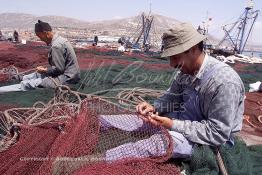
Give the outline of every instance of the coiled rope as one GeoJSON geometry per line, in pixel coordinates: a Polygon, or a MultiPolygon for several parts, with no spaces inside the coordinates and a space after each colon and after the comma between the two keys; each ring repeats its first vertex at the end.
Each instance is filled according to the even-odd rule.
{"type": "MultiPolygon", "coordinates": [[[[115,106],[123,108],[133,112],[136,105],[141,102],[145,101],[144,97],[158,97],[163,94],[164,91],[148,89],[140,88],[114,89],[120,91],[116,97],[110,97],[95,95],[103,92],[110,91],[108,90],[100,91],[92,94],[88,94],[75,91],[72,91],[68,86],[62,85],[58,85],[55,80],[51,78],[57,86],[55,90],[55,94],[53,98],[46,104],[40,101],[35,103],[32,108],[15,108],[9,109],[4,111],[0,122],[2,126],[0,126],[6,133],[10,133],[10,128],[13,126],[19,126],[23,125],[30,126],[37,126],[42,125],[48,123],[55,123],[59,121],[63,121],[79,114],[82,98],[97,99],[106,102],[115,106]]],[[[8,135],[5,135],[0,143],[0,152],[8,149],[11,145],[15,143],[18,136],[14,135],[12,138],[8,135]]]]}

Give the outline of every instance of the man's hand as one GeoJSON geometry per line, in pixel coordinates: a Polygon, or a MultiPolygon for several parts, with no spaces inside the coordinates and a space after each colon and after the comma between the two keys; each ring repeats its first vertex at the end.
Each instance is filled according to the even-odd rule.
{"type": "Polygon", "coordinates": [[[146,102],[141,102],[143,103],[139,103],[136,107],[136,112],[137,110],[138,114],[145,116],[149,114],[149,113],[153,113],[154,111],[154,107],[148,103],[146,102]]]}
{"type": "Polygon", "coordinates": [[[170,119],[170,118],[158,116],[157,114],[151,114],[151,115],[147,117],[148,121],[154,125],[157,126],[163,126],[168,129],[171,129],[173,125],[173,120],[170,119]]]}
{"type": "Polygon", "coordinates": [[[38,66],[36,69],[37,72],[41,74],[44,73],[48,72],[47,71],[47,68],[46,68],[42,66],[38,66]]]}

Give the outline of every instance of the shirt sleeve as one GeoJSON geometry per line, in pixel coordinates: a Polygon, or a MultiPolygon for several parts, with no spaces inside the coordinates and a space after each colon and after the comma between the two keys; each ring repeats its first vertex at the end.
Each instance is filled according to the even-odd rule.
{"type": "Polygon", "coordinates": [[[174,119],[173,124],[172,130],[182,133],[187,139],[193,142],[201,144],[214,145],[220,145],[224,143],[229,140],[234,120],[236,116],[236,113],[239,107],[241,95],[241,88],[233,83],[226,83],[217,87],[212,93],[212,98],[210,103],[208,109],[207,119],[200,122],[196,121],[185,120],[185,121],[174,119]]]}
{"type": "Polygon", "coordinates": [[[171,87],[167,90],[165,94],[160,97],[156,100],[154,101],[154,105],[156,112],[160,113],[159,114],[159,115],[163,115],[163,114],[172,112],[177,111],[180,109],[180,104],[181,106],[182,100],[181,86],[175,79],[172,83],[171,87]]]}
{"type": "Polygon", "coordinates": [[[51,53],[52,59],[52,63],[51,67],[48,68],[47,75],[50,76],[58,76],[64,73],[65,69],[65,60],[63,50],[65,50],[61,47],[62,48],[56,47],[52,47],[51,53]]]}

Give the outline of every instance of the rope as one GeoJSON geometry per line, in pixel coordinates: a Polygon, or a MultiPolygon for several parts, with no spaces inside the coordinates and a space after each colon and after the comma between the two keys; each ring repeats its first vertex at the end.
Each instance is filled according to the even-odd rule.
{"type": "Polygon", "coordinates": [[[258,115],[258,120],[262,125],[262,115],[261,115],[259,117],[258,115]]]}
{"type": "Polygon", "coordinates": [[[0,71],[0,73],[4,74],[15,75],[21,75],[26,74],[30,72],[35,71],[35,68],[31,69],[21,72],[19,72],[17,68],[14,66],[10,66],[6,68],[2,68],[0,71]]]}
{"type": "MultiPolygon", "coordinates": [[[[165,91],[159,90],[155,90],[137,87],[133,88],[127,88],[104,90],[89,94],[83,93],[77,91],[73,91],[67,86],[63,85],[59,85],[55,79],[49,77],[54,83],[56,87],[54,97],[46,104],[40,101],[35,103],[32,108],[16,108],[5,110],[3,113],[4,117],[1,117],[0,126],[5,131],[8,133],[0,142],[0,152],[6,151],[8,149],[18,141],[19,137],[19,130],[14,131],[13,136],[11,133],[11,128],[15,126],[25,125],[31,127],[35,126],[39,126],[48,123],[55,123],[58,121],[65,121],[79,114],[82,98],[97,99],[113,105],[119,107],[126,109],[129,111],[134,111],[134,107],[138,104],[145,101],[147,97],[152,97],[157,98],[164,94],[165,91]],[[109,91],[119,91],[119,93],[114,97],[101,96],[100,94],[108,92],[109,91]],[[71,115],[68,115],[67,111],[63,109],[69,109],[71,115]],[[111,101],[115,100],[116,102],[111,101]]],[[[223,175],[228,175],[228,174],[226,169],[218,147],[216,157],[220,170],[223,175]]],[[[250,116],[244,116],[244,118],[249,124],[255,128],[260,128],[250,121],[250,116]]],[[[18,73],[17,69],[13,67],[5,71],[13,73],[14,72],[18,73]]],[[[262,123],[262,115],[256,117],[261,125],[262,123]]],[[[261,102],[255,102],[260,105],[260,111],[262,106],[261,102]]],[[[172,143],[168,146],[172,148],[172,143]]]]}
{"type": "Polygon", "coordinates": [[[0,124],[0,128],[8,134],[6,135],[0,135],[3,139],[0,142],[0,152],[7,150],[11,146],[18,140],[19,134],[15,132],[13,136],[14,137],[10,137],[10,129],[15,126],[19,126],[23,125],[28,126],[37,126],[42,125],[47,123],[51,123],[59,121],[64,121],[71,118],[76,116],[80,111],[81,99],[79,95],[75,92],[71,91],[69,87],[65,86],[57,86],[55,95],[46,105],[42,102],[36,102],[32,108],[14,108],[6,110],[2,113],[0,124]]]}
{"type": "Polygon", "coordinates": [[[219,167],[220,170],[222,175],[228,175],[226,168],[221,155],[219,149],[220,148],[217,148],[217,152],[216,157],[219,167]]]}
{"type": "MultiPolygon", "coordinates": [[[[32,108],[14,108],[6,110],[3,113],[4,116],[2,120],[4,120],[0,126],[3,130],[7,131],[12,127],[11,123],[18,126],[22,125],[31,126],[37,126],[42,125],[47,123],[51,123],[59,121],[64,121],[73,117],[80,113],[80,109],[81,101],[81,97],[84,98],[103,101],[109,104],[111,104],[117,107],[120,107],[129,111],[135,111],[134,109],[137,104],[145,100],[144,98],[147,96],[159,97],[162,93],[163,95],[163,91],[140,88],[115,89],[120,91],[116,97],[110,97],[95,95],[100,93],[110,91],[108,90],[101,91],[91,94],[87,94],[75,91],[70,90],[69,86],[61,85],[57,85],[56,81],[51,78],[57,86],[55,90],[55,94],[53,98],[46,104],[42,102],[36,102],[32,108]],[[110,101],[112,100],[116,100],[116,102],[110,101]],[[70,115],[68,115],[68,111],[70,111],[70,115]]],[[[16,141],[17,136],[11,139],[7,136],[5,140],[2,140],[1,145],[0,152],[7,149],[9,147],[16,141]]]]}
{"type": "Polygon", "coordinates": [[[259,129],[261,129],[262,123],[262,115],[258,116],[257,118],[258,122],[251,122],[251,117],[248,115],[244,115],[244,119],[248,124],[254,128],[259,129]]]}
{"type": "MultiPolygon", "coordinates": [[[[1,129],[6,132],[10,132],[10,128],[13,126],[18,126],[22,125],[31,126],[37,126],[42,125],[48,123],[55,123],[59,121],[66,121],[66,120],[76,116],[79,114],[82,100],[84,98],[91,100],[99,100],[123,109],[125,109],[131,112],[135,112],[135,106],[140,103],[146,101],[148,97],[152,97],[157,98],[164,94],[165,91],[161,90],[156,90],[137,87],[133,88],[124,88],[104,90],[95,92],[89,94],[76,91],[72,91],[68,86],[64,85],[59,85],[54,78],[49,77],[54,83],[56,87],[54,97],[46,104],[42,102],[38,101],[30,108],[14,108],[6,110],[2,113],[3,117],[1,117],[0,126],[1,129]],[[103,96],[99,95],[110,91],[119,91],[115,97],[111,97],[103,96]]],[[[7,136],[2,136],[4,139],[0,143],[0,152],[7,149],[18,140],[18,133],[14,133],[13,137],[7,136]]],[[[244,116],[244,120],[245,120],[252,126],[256,128],[261,128],[250,121],[250,116],[244,116]]],[[[262,115],[257,117],[259,124],[262,124],[262,115]]],[[[259,109],[261,110],[262,106],[261,102],[255,102],[260,105],[259,109]]],[[[11,72],[14,70],[18,70],[13,66],[11,72]]]]}
{"type": "Polygon", "coordinates": [[[19,133],[15,132],[14,133],[13,137],[10,138],[9,136],[5,137],[4,138],[4,139],[0,141],[0,152],[2,152],[6,150],[11,146],[16,143],[19,137],[19,133]]]}
{"type": "MultiPolygon", "coordinates": [[[[255,123],[253,119],[253,122],[250,120],[255,117],[252,117],[248,115],[244,115],[244,120],[251,126],[257,129],[260,129],[262,125],[262,115],[257,116],[257,120],[255,123]]],[[[252,102],[256,104],[257,105],[259,106],[251,109],[253,110],[257,110],[261,111],[262,114],[262,105],[261,101],[252,100],[250,99],[246,99],[246,101],[252,102]]]]}
{"type": "Polygon", "coordinates": [[[0,70],[0,74],[8,74],[11,78],[15,76],[20,76],[18,75],[22,76],[36,71],[36,68],[29,69],[22,72],[19,72],[17,68],[16,67],[12,65],[13,66],[6,67],[8,68],[3,68],[0,70]]]}

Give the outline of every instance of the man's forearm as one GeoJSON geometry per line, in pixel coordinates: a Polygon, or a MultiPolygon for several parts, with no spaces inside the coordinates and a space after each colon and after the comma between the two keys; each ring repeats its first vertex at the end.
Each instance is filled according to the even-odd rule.
{"type": "Polygon", "coordinates": [[[55,77],[60,75],[64,73],[62,72],[58,69],[55,67],[49,67],[47,70],[46,75],[49,76],[55,77]]]}

